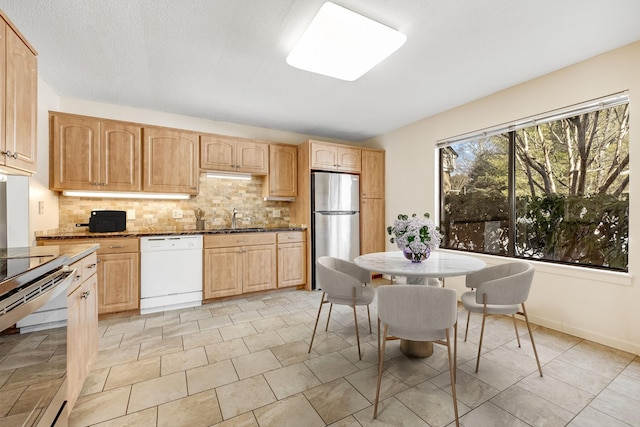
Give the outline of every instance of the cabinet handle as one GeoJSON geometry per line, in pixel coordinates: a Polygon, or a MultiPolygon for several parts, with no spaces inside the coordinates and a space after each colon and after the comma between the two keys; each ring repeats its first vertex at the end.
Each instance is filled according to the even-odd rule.
{"type": "Polygon", "coordinates": [[[90,294],[90,291],[88,290],[83,292],[82,291],[81,298],[83,299],[87,299],[90,294]]]}
{"type": "Polygon", "coordinates": [[[291,236],[287,237],[287,239],[291,239],[289,240],[294,239],[296,238],[292,236],[291,236]]]}
{"type": "Polygon", "coordinates": [[[88,264],[87,268],[90,269],[96,268],[97,264],[95,263],[93,263],[89,265],[88,264]]]}
{"type": "Polygon", "coordinates": [[[18,158],[18,154],[17,153],[13,153],[9,150],[5,151],[3,151],[2,154],[6,156],[11,158],[16,159],[18,158]]]}
{"type": "Polygon", "coordinates": [[[74,279],[74,281],[76,281],[80,280],[82,276],[80,275],[76,275],[74,279]]]}
{"type": "Polygon", "coordinates": [[[112,249],[116,249],[123,248],[126,246],[122,245],[110,245],[111,250],[112,249]]]}

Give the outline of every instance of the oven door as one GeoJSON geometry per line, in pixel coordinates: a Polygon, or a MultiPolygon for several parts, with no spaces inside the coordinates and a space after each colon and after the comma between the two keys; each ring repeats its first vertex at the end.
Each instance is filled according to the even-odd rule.
{"type": "Polygon", "coordinates": [[[76,269],[71,269],[63,267],[20,288],[20,290],[8,297],[0,300],[0,331],[10,327],[21,319],[43,306],[52,299],[66,291],[69,286],[73,281],[76,275],[76,269]]]}

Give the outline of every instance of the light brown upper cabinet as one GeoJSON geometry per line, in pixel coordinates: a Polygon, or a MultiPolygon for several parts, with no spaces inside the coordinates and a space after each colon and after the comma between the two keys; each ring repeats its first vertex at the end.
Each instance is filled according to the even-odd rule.
{"type": "Polygon", "coordinates": [[[269,149],[269,172],[264,186],[263,184],[263,196],[267,198],[273,197],[276,198],[295,198],[297,195],[297,147],[293,145],[274,144],[270,144],[269,149]]]}
{"type": "Polygon", "coordinates": [[[0,117],[4,122],[4,128],[0,130],[0,165],[24,172],[36,172],[37,130],[37,60],[35,51],[2,13],[0,13],[0,86],[0,117]]]}
{"type": "Polygon", "coordinates": [[[342,145],[316,141],[310,141],[311,149],[311,169],[318,169],[345,172],[350,172],[359,173],[361,170],[361,150],[358,148],[350,147],[342,145]]]}
{"type": "Polygon", "coordinates": [[[51,175],[50,186],[52,190],[141,191],[141,127],[132,123],[103,120],[97,118],[58,113],[50,113],[51,151],[50,156],[51,164],[50,171],[51,175]]]}
{"type": "Polygon", "coordinates": [[[269,144],[265,142],[251,140],[212,134],[201,134],[201,141],[200,150],[201,160],[200,167],[206,170],[228,172],[248,173],[258,175],[266,175],[269,171],[269,144]]]}
{"type": "Polygon", "coordinates": [[[385,198],[385,152],[381,150],[377,150],[361,149],[361,157],[362,169],[361,174],[361,198],[385,198]]]}
{"type": "Polygon", "coordinates": [[[198,133],[174,129],[155,127],[143,127],[143,190],[148,192],[169,193],[182,193],[195,195],[198,193],[199,167],[198,133]]]}

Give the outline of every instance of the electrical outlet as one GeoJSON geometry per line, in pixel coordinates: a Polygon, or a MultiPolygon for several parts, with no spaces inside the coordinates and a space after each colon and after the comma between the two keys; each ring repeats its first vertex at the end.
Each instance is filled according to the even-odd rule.
{"type": "Polygon", "coordinates": [[[136,213],[135,209],[130,209],[126,211],[127,219],[128,220],[135,220],[136,218],[136,213]]]}
{"type": "Polygon", "coordinates": [[[281,216],[281,211],[279,210],[273,210],[273,217],[276,218],[280,218],[281,216]]]}
{"type": "Polygon", "coordinates": [[[176,210],[173,210],[173,215],[171,216],[175,219],[182,219],[183,217],[183,215],[182,210],[178,209],[174,209],[176,210]]]}
{"type": "Polygon", "coordinates": [[[38,212],[40,215],[44,214],[44,201],[39,201],[38,204],[38,212]]]}

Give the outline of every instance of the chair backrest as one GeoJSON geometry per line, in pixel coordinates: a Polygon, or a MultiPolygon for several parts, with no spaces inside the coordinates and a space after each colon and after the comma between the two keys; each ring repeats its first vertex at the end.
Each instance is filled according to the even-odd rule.
{"type": "Polygon", "coordinates": [[[504,305],[520,304],[526,301],[529,294],[535,271],[533,265],[525,262],[515,262],[489,267],[467,276],[467,287],[470,280],[476,289],[476,302],[482,304],[484,299],[484,295],[487,294],[487,304],[504,305]]]}
{"type": "Polygon", "coordinates": [[[316,267],[318,284],[321,289],[328,294],[333,296],[348,297],[352,297],[354,287],[356,290],[356,298],[362,294],[362,285],[371,281],[371,273],[348,261],[337,258],[326,256],[322,256],[317,261],[316,267]]]}
{"type": "Polygon", "coordinates": [[[381,321],[399,328],[414,328],[419,327],[428,330],[444,330],[453,326],[457,320],[457,292],[452,289],[418,285],[389,285],[377,287],[378,305],[378,316],[381,321]]]}

